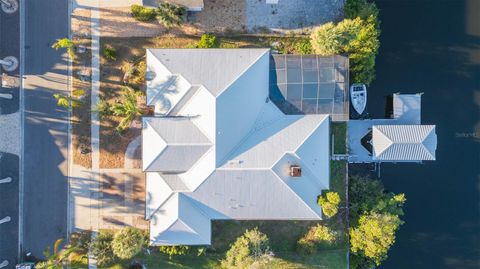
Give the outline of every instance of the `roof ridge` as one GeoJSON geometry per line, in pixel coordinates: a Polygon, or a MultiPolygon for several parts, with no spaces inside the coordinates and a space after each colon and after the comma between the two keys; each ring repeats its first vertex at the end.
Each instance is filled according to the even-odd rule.
{"type": "MultiPolygon", "coordinates": [[[[223,89],[220,91],[219,92],[215,97],[216,98],[221,95],[234,83],[241,77],[255,64],[264,56],[267,52],[270,53],[270,49],[265,49],[265,51],[259,56],[249,65],[235,78],[223,89]]],[[[260,51],[260,48],[259,49],[260,51]]]]}
{"type": "MultiPolygon", "coordinates": [[[[276,173],[271,169],[269,169],[271,173],[273,173],[277,179],[293,193],[295,197],[301,201],[313,214],[320,217],[321,220],[322,216],[320,216],[306,203],[304,199],[297,194],[297,192],[292,189],[285,181],[281,179],[277,173],[276,173]]],[[[294,155],[297,159],[301,159],[295,154],[291,154],[294,155]]]]}

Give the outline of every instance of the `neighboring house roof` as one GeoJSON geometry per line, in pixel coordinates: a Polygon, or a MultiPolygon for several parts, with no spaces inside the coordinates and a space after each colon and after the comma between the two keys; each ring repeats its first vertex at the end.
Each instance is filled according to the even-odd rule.
{"type": "Polygon", "coordinates": [[[421,124],[421,94],[393,94],[393,117],[404,124],[421,124]]]}
{"type": "Polygon", "coordinates": [[[160,0],[141,0],[143,1],[143,5],[146,6],[150,7],[157,8],[161,2],[168,2],[176,4],[182,6],[186,7],[188,11],[199,11],[203,10],[204,6],[204,1],[202,0],[170,0],[166,1],[160,0]]]}
{"type": "Polygon", "coordinates": [[[435,160],[435,154],[437,143],[437,138],[434,125],[374,125],[372,129],[373,160],[378,161],[412,161],[435,160]]]}
{"type": "Polygon", "coordinates": [[[317,196],[329,186],[329,115],[284,115],[269,99],[269,49],[151,49],[146,52],[148,71],[156,73],[147,84],[147,100],[164,100],[150,103],[154,105],[157,117],[144,117],[143,142],[143,168],[147,173],[146,218],[151,220],[150,238],[153,245],[189,245],[210,244],[210,219],[282,219],[313,220],[322,218],[321,208],[317,203],[317,196]],[[290,165],[301,165],[302,177],[290,177],[290,165]],[[162,86],[162,81],[175,81],[167,86],[162,86]]]}

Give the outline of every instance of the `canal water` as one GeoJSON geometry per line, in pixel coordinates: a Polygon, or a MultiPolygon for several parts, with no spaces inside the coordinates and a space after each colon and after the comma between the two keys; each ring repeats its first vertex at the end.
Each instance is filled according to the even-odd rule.
{"type": "Polygon", "coordinates": [[[445,268],[476,269],[480,268],[480,107],[480,0],[377,0],[382,23],[381,46],[377,62],[377,79],[369,89],[368,109],[372,117],[384,117],[384,96],[397,92],[424,92],[422,99],[422,120],[424,124],[435,124],[438,137],[437,161],[420,164],[403,164],[381,165],[381,178],[387,189],[396,192],[404,192],[407,198],[405,222],[398,234],[397,240],[382,268],[409,268],[436,269],[445,268]]]}

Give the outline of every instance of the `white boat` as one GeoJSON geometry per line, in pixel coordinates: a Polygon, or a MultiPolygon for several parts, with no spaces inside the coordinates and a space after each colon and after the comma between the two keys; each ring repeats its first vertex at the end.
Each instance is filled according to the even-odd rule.
{"type": "Polygon", "coordinates": [[[367,99],[367,89],[365,84],[352,84],[350,88],[350,99],[353,107],[358,114],[361,115],[364,111],[366,107],[367,99]]]}

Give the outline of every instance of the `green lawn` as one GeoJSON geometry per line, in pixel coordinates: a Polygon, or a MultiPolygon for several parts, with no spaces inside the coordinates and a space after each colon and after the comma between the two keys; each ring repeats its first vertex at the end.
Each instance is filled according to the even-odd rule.
{"type": "Polygon", "coordinates": [[[331,126],[332,126],[331,130],[331,134],[333,134],[334,138],[334,154],[346,154],[346,140],[347,126],[346,122],[332,122],[331,126]]]}

